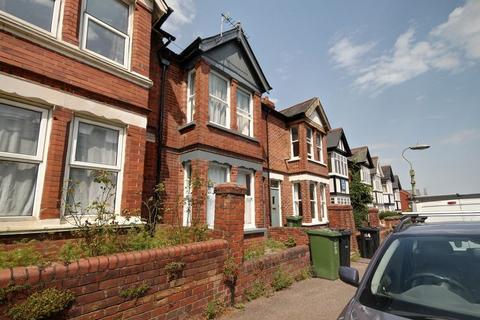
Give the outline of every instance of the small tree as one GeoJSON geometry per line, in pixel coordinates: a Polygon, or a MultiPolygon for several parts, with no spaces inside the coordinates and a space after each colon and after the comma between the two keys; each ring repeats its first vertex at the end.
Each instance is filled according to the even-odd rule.
{"type": "Polygon", "coordinates": [[[361,182],[360,173],[361,168],[360,164],[355,162],[351,164],[351,168],[352,180],[350,186],[350,192],[351,204],[353,208],[354,218],[356,227],[362,226],[367,224],[368,216],[368,204],[373,202],[372,193],[372,187],[365,184],[361,182]]]}

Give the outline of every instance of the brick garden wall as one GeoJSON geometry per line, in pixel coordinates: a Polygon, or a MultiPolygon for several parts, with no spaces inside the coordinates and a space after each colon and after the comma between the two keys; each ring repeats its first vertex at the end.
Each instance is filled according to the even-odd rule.
{"type": "Polygon", "coordinates": [[[308,236],[303,228],[287,227],[277,227],[275,228],[269,228],[268,233],[269,237],[275,240],[279,241],[284,242],[290,238],[295,239],[297,245],[308,245],[309,243],[308,236]]]}
{"type": "MultiPolygon", "coordinates": [[[[0,287],[4,287],[12,281],[16,284],[28,284],[33,287],[42,285],[72,290],[76,297],[74,305],[66,314],[68,319],[182,319],[187,315],[201,314],[210,300],[217,299],[226,299],[227,293],[223,281],[223,265],[227,255],[227,242],[223,240],[212,240],[204,242],[167,248],[117,254],[110,256],[96,257],[80,260],[67,266],[58,262],[41,271],[38,267],[21,267],[0,270],[0,287]],[[146,295],[136,300],[128,300],[119,296],[121,290],[137,286],[146,280],[151,286],[146,295]],[[179,279],[170,281],[165,268],[166,263],[183,261],[186,265],[179,279]]],[[[0,307],[0,319],[8,319],[3,316],[6,306],[0,307]]]]}

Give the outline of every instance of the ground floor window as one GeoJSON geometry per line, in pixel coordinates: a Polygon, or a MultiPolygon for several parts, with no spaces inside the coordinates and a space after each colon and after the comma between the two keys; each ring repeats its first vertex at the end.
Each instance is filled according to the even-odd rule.
{"type": "Polygon", "coordinates": [[[44,164],[44,149],[48,116],[47,110],[0,99],[0,217],[27,216],[32,216],[39,206],[39,192],[42,187],[44,164]]]}
{"type": "Polygon", "coordinates": [[[351,204],[350,199],[349,197],[334,196],[332,197],[331,198],[331,203],[334,204],[345,205],[349,205],[351,204]]]}
{"type": "Polygon", "coordinates": [[[184,174],[184,184],[183,217],[183,226],[190,226],[192,222],[192,196],[191,165],[190,161],[183,164],[184,174]]]}
{"type": "Polygon", "coordinates": [[[317,191],[317,183],[315,182],[310,182],[309,186],[310,200],[310,206],[312,222],[314,222],[318,221],[318,210],[317,191]]]}
{"type": "Polygon", "coordinates": [[[326,185],[321,183],[319,184],[320,188],[320,214],[321,222],[326,222],[328,219],[327,210],[326,185]]]}
{"type": "Polygon", "coordinates": [[[246,187],[247,191],[245,197],[245,211],[244,228],[246,229],[251,228],[255,228],[255,218],[254,195],[254,172],[247,170],[239,170],[237,177],[237,184],[241,185],[246,187]]]}
{"type": "Polygon", "coordinates": [[[301,186],[301,184],[299,183],[293,183],[293,187],[292,185],[293,191],[293,215],[296,216],[303,216],[302,205],[301,186]]]}
{"type": "Polygon", "coordinates": [[[209,228],[214,228],[215,208],[215,196],[214,189],[215,185],[227,182],[230,180],[230,171],[228,166],[216,163],[210,163],[208,171],[208,180],[207,203],[207,224],[209,228]]]}
{"type": "Polygon", "coordinates": [[[90,208],[92,204],[96,202],[106,203],[108,209],[118,214],[120,210],[119,201],[122,177],[122,166],[124,145],[124,128],[80,118],[75,118],[73,122],[73,132],[70,144],[70,156],[68,166],[68,179],[67,206],[65,214],[77,214],[88,215],[95,214],[95,209],[90,208]]]}

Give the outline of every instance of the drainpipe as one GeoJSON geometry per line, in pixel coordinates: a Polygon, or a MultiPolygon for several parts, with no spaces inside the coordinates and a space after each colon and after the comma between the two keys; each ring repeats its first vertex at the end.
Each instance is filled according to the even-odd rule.
{"type": "Polygon", "coordinates": [[[164,120],[163,122],[164,114],[165,94],[165,90],[167,70],[170,63],[166,58],[162,58],[161,51],[162,48],[157,51],[157,55],[161,68],[160,96],[157,129],[157,151],[156,174],[156,185],[161,182],[161,166],[162,162],[161,155],[163,144],[163,132],[164,120]]]}

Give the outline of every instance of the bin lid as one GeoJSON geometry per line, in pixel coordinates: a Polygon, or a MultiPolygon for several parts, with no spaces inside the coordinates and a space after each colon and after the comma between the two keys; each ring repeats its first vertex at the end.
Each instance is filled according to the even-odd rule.
{"type": "Polygon", "coordinates": [[[365,227],[358,227],[357,229],[361,232],[363,231],[364,232],[379,232],[379,228],[365,227]]]}
{"type": "Polygon", "coordinates": [[[338,232],[343,236],[348,235],[350,235],[352,234],[352,231],[349,229],[341,229],[337,230],[334,230],[338,232]]]}
{"type": "Polygon", "coordinates": [[[326,237],[340,237],[341,235],[342,234],[338,232],[333,230],[324,228],[325,229],[308,230],[305,232],[309,235],[314,235],[326,237]]]}
{"type": "Polygon", "coordinates": [[[289,216],[285,219],[288,221],[299,221],[303,219],[303,217],[301,216],[289,216]]]}

